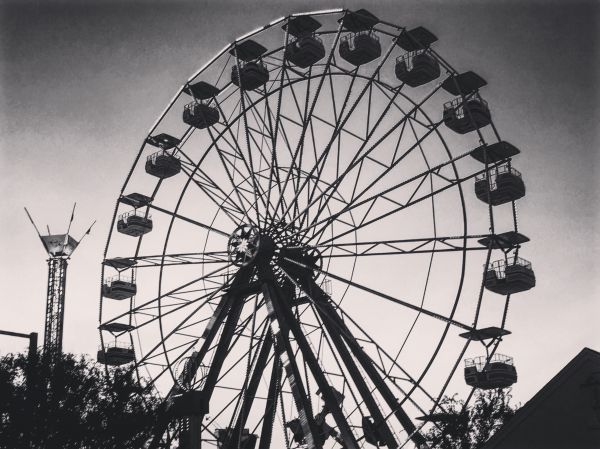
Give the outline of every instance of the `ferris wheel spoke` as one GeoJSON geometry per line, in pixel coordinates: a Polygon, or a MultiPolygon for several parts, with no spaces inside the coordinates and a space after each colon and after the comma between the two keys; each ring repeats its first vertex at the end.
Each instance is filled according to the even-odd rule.
{"type": "MultiPolygon", "coordinates": [[[[240,151],[236,145],[231,145],[225,136],[221,136],[221,139],[229,145],[233,152],[233,154],[223,151],[218,145],[212,132],[209,127],[208,131],[210,136],[214,143],[214,146],[230,184],[238,199],[240,205],[245,205],[247,206],[242,206],[249,221],[252,221],[249,210],[252,206],[253,202],[246,197],[243,193],[246,190],[234,182],[236,172],[240,174],[242,180],[246,181],[247,177],[242,174],[234,161],[240,160],[240,158],[245,165],[245,160],[236,153],[240,151]],[[228,167],[228,163],[233,171],[233,175],[228,167]],[[233,164],[229,158],[230,157],[234,158],[233,164]]],[[[245,192],[252,194],[252,192],[245,192]]]]}
{"type": "MultiPolygon", "coordinates": [[[[188,160],[189,167],[184,166],[184,172],[198,184],[206,195],[215,203],[218,204],[220,203],[214,199],[218,199],[222,203],[228,203],[232,208],[236,209],[240,212],[244,212],[243,205],[244,203],[238,195],[240,203],[236,204],[222,188],[214,182],[211,176],[210,176],[203,170],[193,162],[189,156],[180,150],[179,152],[188,160]]],[[[222,155],[221,151],[215,143],[215,149],[220,156],[222,155]]],[[[228,168],[224,165],[226,172],[228,168]]]]}
{"type": "MultiPolygon", "coordinates": [[[[260,217],[266,220],[268,216],[268,204],[265,199],[267,194],[260,181],[264,176],[260,175],[261,170],[257,169],[256,171],[245,177],[243,182],[249,185],[249,190],[245,190],[254,196],[254,200],[255,202],[257,197],[260,201],[254,205],[258,209],[258,213],[260,217]],[[264,217],[260,212],[258,207],[261,203],[265,211],[264,217]]],[[[262,150],[262,144],[260,144],[256,141],[252,127],[248,126],[249,143],[251,141],[249,152],[252,153],[253,149],[257,149],[261,156],[259,160],[260,164],[267,159],[262,150]]],[[[226,139],[228,138],[223,138],[232,149],[239,145],[237,138],[233,144],[226,139]]],[[[263,142],[264,142],[264,136],[260,135],[263,142]]],[[[241,184],[238,184],[237,189],[241,188],[241,184]]],[[[235,171],[241,174],[238,169],[236,168],[235,171]]],[[[255,111],[250,110],[252,114],[255,111]]],[[[252,201],[250,204],[254,204],[252,201]]]]}
{"type": "MultiPolygon", "coordinates": [[[[166,342],[169,338],[176,334],[192,317],[212,300],[222,289],[218,289],[210,294],[208,298],[199,306],[195,309],[166,335],[161,335],[161,340],[149,351],[144,355],[142,359],[135,362],[139,365],[152,356],[161,348],[165,351],[167,351],[166,342]]],[[[211,320],[207,325],[206,329],[203,336],[212,329],[215,320],[211,320]]],[[[214,314],[220,313],[223,307],[217,307],[217,312],[214,314]]],[[[167,361],[169,361],[168,356],[163,352],[167,361]]],[[[226,302],[227,298],[225,300],[221,299],[221,303],[226,302]]],[[[183,306],[185,306],[193,303],[191,302],[183,306]]]]}
{"type": "MultiPolygon", "coordinates": [[[[359,229],[370,225],[410,207],[422,201],[433,197],[447,190],[458,186],[467,181],[472,179],[481,174],[486,172],[486,168],[454,180],[439,188],[429,193],[416,197],[416,194],[423,184],[426,178],[423,177],[416,188],[408,201],[404,203],[400,203],[395,207],[374,217],[364,221],[354,229],[340,233],[320,243],[327,243],[344,236],[359,229]]],[[[336,213],[321,223],[333,222],[340,216],[366,203],[374,204],[374,202],[384,194],[380,194],[354,204],[346,209],[336,213]]],[[[435,167],[417,176],[409,180],[403,182],[386,190],[385,193],[395,190],[417,180],[422,176],[427,176],[429,173],[439,169],[439,167],[435,167]]],[[[488,165],[488,169],[501,165],[501,163],[497,163],[488,165]]]]}
{"type": "MultiPolygon", "coordinates": [[[[345,116],[341,121],[339,119],[343,114],[347,103],[349,99],[351,87],[348,90],[342,107],[340,111],[340,115],[337,119],[338,124],[321,155],[309,173],[309,179],[321,163],[326,158],[333,143],[339,135],[340,131],[345,125],[350,118],[366,92],[368,88],[373,82],[390,55],[392,51],[397,45],[393,41],[386,51],[385,54],[372,74],[368,79],[367,82],[345,116]]],[[[296,193],[293,201],[297,202],[300,194],[306,185],[306,179],[296,193]]],[[[351,85],[352,86],[354,82],[358,68],[354,72],[353,70],[351,85]]],[[[317,92],[313,106],[311,109],[311,116],[317,98],[320,92],[317,92]]],[[[303,140],[304,133],[302,137],[303,140]]]]}
{"type": "MultiPolygon", "coordinates": [[[[252,190],[248,190],[240,185],[236,185],[232,175],[227,166],[225,155],[215,142],[215,150],[220,160],[224,170],[233,187],[232,192],[228,194],[218,185],[214,182],[213,177],[198,167],[199,168],[189,175],[192,179],[204,193],[208,197],[225,212],[235,211],[242,214],[247,220],[252,221],[250,210],[254,204],[252,199],[248,199],[243,193],[253,194],[252,190]],[[231,198],[234,192],[238,199],[239,203],[237,203],[231,198]],[[229,205],[226,208],[225,204],[229,205]]],[[[228,158],[227,161],[234,172],[242,174],[233,162],[232,164],[228,158]]],[[[226,137],[220,139],[228,143],[226,137]]]]}
{"type": "MultiPolygon", "coordinates": [[[[416,110],[409,113],[409,112],[405,110],[394,100],[391,104],[402,114],[408,116],[408,121],[416,123],[426,129],[430,129],[431,125],[421,121],[416,118],[416,110]]],[[[379,92],[386,97],[391,101],[392,97],[389,93],[378,84],[375,84],[379,92]]],[[[439,82],[435,89],[434,87],[434,91],[437,91],[440,83],[439,82]]],[[[428,101],[432,96],[426,96],[428,101]]]]}
{"type": "MultiPolygon", "coordinates": [[[[487,250],[487,246],[477,245],[470,246],[467,242],[471,242],[490,237],[490,234],[480,234],[478,235],[454,236],[443,236],[420,238],[371,241],[363,241],[343,243],[336,243],[332,242],[313,245],[307,247],[317,249],[323,251],[333,250],[327,257],[348,257],[365,256],[400,255],[406,254],[440,252],[471,250],[487,250]],[[435,244],[442,244],[443,248],[436,248],[435,244]],[[464,240],[465,244],[453,242],[464,240]]],[[[296,247],[292,246],[288,249],[299,249],[302,247],[296,247]]]]}
{"type": "MultiPolygon", "coordinates": [[[[208,230],[224,237],[229,238],[230,234],[218,229],[213,226],[205,224],[175,212],[173,212],[150,203],[148,207],[154,210],[156,210],[168,215],[176,218],[191,224],[193,224],[202,228],[208,230]]],[[[235,224],[237,222],[232,220],[235,224]]]]}
{"type": "MultiPolygon", "coordinates": [[[[246,102],[246,97],[240,81],[238,90],[240,94],[240,102],[242,121],[244,129],[246,149],[248,154],[248,162],[249,166],[248,168],[252,176],[252,182],[254,187],[255,205],[257,220],[259,226],[261,220],[259,208],[259,198],[263,198],[259,190],[258,184],[254,174],[256,173],[250,143],[250,133],[248,127],[248,122],[246,102]]],[[[237,72],[240,73],[240,61],[237,53],[237,49],[234,45],[237,72]]],[[[240,146],[240,154],[243,153],[240,146]]],[[[236,143],[237,145],[237,138],[236,143]]]]}
{"type": "Polygon", "coordinates": [[[163,266],[198,264],[227,263],[230,267],[231,265],[227,251],[213,251],[211,252],[187,253],[161,254],[157,255],[140,255],[128,258],[131,261],[136,261],[136,268],[141,268],[163,266]]]}
{"type": "Polygon", "coordinates": [[[470,331],[474,330],[471,326],[461,323],[451,318],[418,306],[403,300],[391,296],[384,293],[342,277],[317,267],[310,267],[293,259],[285,257],[283,259],[295,265],[308,269],[313,269],[331,278],[357,289],[362,290],[373,295],[413,310],[463,329],[470,331]]]}
{"type": "Polygon", "coordinates": [[[143,311],[145,308],[150,307],[165,297],[175,294],[192,285],[206,280],[231,267],[233,264],[228,264],[227,266],[221,267],[214,270],[207,274],[192,280],[176,287],[163,294],[159,295],[155,298],[144,303],[131,308],[128,312],[121,314],[109,320],[104,324],[115,323],[121,318],[129,316],[131,313],[135,313],[139,311],[143,311]]]}
{"type": "MultiPolygon", "coordinates": [[[[330,191],[338,188],[349,173],[353,170],[366,159],[390,136],[401,126],[401,136],[404,132],[405,124],[409,120],[409,116],[416,111],[442,87],[439,84],[435,89],[426,96],[409,111],[403,118],[395,123],[375,142],[365,151],[363,152],[371,138],[363,142],[343,173],[335,180],[323,194],[324,196],[330,191]]],[[[396,159],[395,155],[388,168],[373,182],[356,197],[360,197],[395,167],[413,150],[418,147],[418,144],[424,140],[437,130],[443,120],[433,124],[429,130],[421,137],[417,143],[413,145],[400,157],[396,159]]],[[[372,127],[371,134],[372,137],[392,105],[393,101],[400,92],[400,89],[396,89],[392,97],[386,106],[385,112],[372,127]]],[[[310,223],[304,230],[306,231],[316,224],[319,216],[317,214],[310,223]]],[[[321,213],[329,200],[326,196],[324,205],[320,205],[320,209],[321,213]]],[[[306,208],[307,209],[313,206],[317,202],[313,200],[306,208]]],[[[400,144],[399,140],[397,146],[400,144]]]]}
{"type": "MultiPolygon", "coordinates": [[[[253,189],[254,203],[253,201],[258,223],[260,220],[258,206],[258,199],[260,195],[256,179],[252,161],[252,157],[249,146],[249,138],[247,144],[248,153],[249,158],[247,159],[244,154],[236,136],[232,130],[232,123],[223,118],[225,129],[218,138],[227,142],[233,150],[239,157],[245,167],[251,182],[253,189]],[[233,145],[227,141],[224,135],[226,131],[234,143],[233,145]]],[[[241,116],[246,124],[246,132],[248,132],[246,120],[246,108],[244,100],[243,92],[240,88],[241,93],[239,104],[240,111],[237,119],[241,116]]],[[[222,117],[226,117],[219,102],[215,103],[222,117]]],[[[253,103],[250,107],[254,107],[253,103]]],[[[238,64],[238,71],[239,69],[239,62],[238,64]]]]}
{"type": "MultiPolygon", "coordinates": [[[[319,157],[316,157],[316,145],[312,144],[315,149],[315,158],[316,162],[301,186],[296,189],[296,195],[294,199],[296,208],[296,217],[300,216],[298,201],[299,203],[300,192],[308,185],[311,178],[316,170],[316,178],[320,179],[326,164],[334,142],[338,141],[338,158],[339,154],[340,130],[344,128],[345,123],[348,119],[364,93],[364,88],[363,90],[353,105],[350,112],[346,116],[345,120],[339,126],[340,119],[346,110],[356,78],[358,67],[352,73],[350,83],[344,98],[339,114],[334,117],[336,125],[327,145],[319,157]]],[[[309,185],[307,188],[307,202],[310,204],[317,189],[316,182],[312,190],[309,185]]],[[[300,220],[299,227],[302,227],[304,220],[305,213],[300,220]]],[[[311,132],[313,132],[312,117],[310,124],[311,128],[311,132]]],[[[331,90],[331,96],[334,97],[334,92],[331,90]]]]}
{"type": "MultiPolygon", "coordinates": [[[[401,387],[397,383],[395,377],[390,374],[392,368],[396,368],[404,375],[411,386],[416,386],[426,397],[432,401],[434,401],[434,397],[430,394],[418,383],[416,378],[410,374],[407,370],[398,363],[396,358],[392,358],[390,354],[373,339],[366,331],[352,316],[342,309],[341,304],[334,304],[333,306],[339,313],[343,320],[349,321],[362,335],[364,337],[359,340],[362,342],[367,343],[375,347],[378,354],[383,356],[390,364],[391,368],[386,370],[382,361],[380,365],[375,364],[382,374],[394,384],[404,396],[410,398],[411,396],[401,387]]],[[[417,403],[412,400],[412,397],[410,400],[413,405],[422,411],[417,403]]]]}
{"type": "MultiPolygon", "coordinates": [[[[310,98],[312,78],[310,75],[306,81],[306,91],[304,96],[303,107],[301,107],[298,99],[299,95],[296,94],[296,87],[287,76],[290,83],[290,90],[294,105],[298,115],[299,122],[294,122],[300,129],[300,137],[294,151],[290,150],[291,162],[289,170],[287,174],[286,181],[282,190],[285,195],[287,183],[295,169],[296,176],[292,177],[292,192],[297,191],[302,173],[302,165],[304,157],[304,141],[307,127],[308,127],[307,117],[309,113],[310,98]]],[[[281,201],[282,217],[289,217],[294,215],[291,209],[292,202],[288,203],[281,201]]],[[[326,68],[321,75],[318,90],[322,88],[322,82],[326,68]]],[[[276,215],[279,208],[279,204],[277,204],[275,210],[276,215]]],[[[312,74],[312,66],[309,70],[309,75],[312,74]]]]}
{"type": "Polygon", "coordinates": [[[233,203],[226,207],[223,203],[230,203],[227,195],[221,196],[212,191],[209,190],[210,182],[208,185],[204,182],[207,178],[205,174],[200,180],[196,170],[187,172],[185,169],[183,170],[188,175],[190,179],[205,195],[209,199],[237,226],[244,222],[244,218],[251,220],[246,210],[241,206],[233,203]],[[239,217],[234,216],[239,213],[239,217]]]}
{"type": "MultiPolygon", "coordinates": [[[[303,147],[307,128],[314,110],[327,74],[330,70],[331,65],[334,57],[334,53],[340,38],[343,28],[343,24],[340,22],[325,64],[323,68],[322,73],[319,79],[318,85],[312,100],[310,108],[306,111],[306,106],[308,106],[310,91],[307,87],[305,106],[305,113],[302,118],[303,124],[302,128],[294,156],[292,159],[292,166],[302,146],[303,147]]],[[[289,170],[282,188],[283,192],[285,192],[289,182],[291,170],[289,170]]],[[[283,195],[281,195],[275,207],[275,215],[281,206],[282,208],[282,202],[283,195]]],[[[282,217],[288,214],[282,209],[282,217]]],[[[289,209],[289,205],[286,209],[289,209]]]]}
{"type": "MultiPolygon", "coordinates": [[[[391,203],[396,203],[399,207],[374,219],[362,224],[361,228],[406,208],[425,199],[430,198],[442,192],[473,178],[478,175],[487,172],[485,168],[463,177],[455,179],[445,179],[449,183],[425,196],[415,200],[414,196],[428,177],[437,173],[447,166],[452,165],[457,161],[470,154],[470,150],[458,156],[450,159],[433,167],[428,166],[428,169],[414,176],[392,186],[380,192],[360,201],[356,201],[368,191],[377,182],[372,182],[358,195],[354,198],[354,202],[341,210],[306,227],[305,231],[316,226],[322,226],[327,227],[340,216],[369,203],[371,208],[378,199],[385,199],[391,203]],[[404,203],[397,202],[386,195],[419,180],[417,187],[411,196],[410,200],[404,203]]],[[[417,147],[420,142],[418,141],[398,159],[400,160],[417,147]]],[[[384,173],[380,175],[376,178],[379,182],[392,167],[384,173]]],[[[499,163],[488,165],[488,170],[501,164],[499,163]]],[[[335,237],[330,240],[350,233],[346,232],[335,237]]],[[[397,161],[392,165],[397,165],[397,161]]],[[[423,136],[420,140],[424,140],[423,136]]]]}
{"type": "MultiPolygon", "coordinates": [[[[278,95],[277,100],[276,113],[273,126],[272,113],[269,98],[265,96],[265,114],[268,120],[271,137],[271,162],[269,166],[269,180],[267,186],[267,204],[271,206],[271,191],[274,183],[281,194],[281,185],[279,163],[277,155],[278,146],[277,141],[279,132],[281,117],[280,115],[283,92],[283,86],[287,69],[285,59],[281,66],[278,95]]],[[[285,47],[288,43],[288,33],[286,30],[285,37],[285,47]]],[[[267,213],[271,214],[271,208],[267,206],[267,213]]],[[[287,145],[287,136],[284,135],[285,141],[287,145]]]]}
{"type": "MultiPolygon", "coordinates": [[[[265,207],[265,214],[268,219],[273,220],[275,212],[272,208],[271,192],[273,185],[276,185],[280,196],[282,192],[279,163],[276,153],[277,145],[276,140],[277,138],[272,130],[273,115],[267,98],[265,98],[265,117],[253,112],[253,116],[258,125],[270,130],[268,136],[271,141],[271,145],[268,148],[270,152],[270,161],[268,155],[264,155],[260,147],[261,158],[269,167],[269,172],[266,191],[262,197],[265,207]]],[[[285,130],[281,128],[284,139],[289,150],[289,143],[285,130]]],[[[278,117],[275,117],[275,121],[280,122],[280,112],[278,117]]],[[[255,141],[255,145],[258,147],[255,141]]]]}

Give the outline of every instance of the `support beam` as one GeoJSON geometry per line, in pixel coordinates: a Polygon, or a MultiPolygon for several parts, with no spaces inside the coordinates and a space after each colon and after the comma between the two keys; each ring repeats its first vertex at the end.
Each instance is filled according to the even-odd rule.
{"type": "MultiPolygon", "coordinates": [[[[356,365],[349,351],[340,335],[339,330],[328,314],[324,313],[321,308],[315,307],[317,313],[321,319],[327,331],[343,362],[354,382],[364,402],[367,407],[377,429],[380,433],[388,449],[396,449],[398,445],[378,405],[375,400],[369,387],[365,381],[362,374],[356,365]]],[[[311,277],[308,282],[302,282],[302,288],[314,301],[320,303],[327,300],[327,294],[314,281],[311,277]]]]}
{"type": "Polygon", "coordinates": [[[272,432],[277,407],[278,387],[282,373],[282,366],[281,362],[278,358],[274,358],[273,363],[273,367],[270,381],[262,427],[259,443],[259,449],[269,449],[271,444],[272,432]]]}
{"type": "Polygon", "coordinates": [[[295,355],[288,338],[289,328],[286,321],[282,316],[282,309],[277,300],[278,295],[275,283],[271,276],[270,281],[263,284],[263,293],[269,316],[271,323],[271,328],[274,339],[275,350],[285,370],[288,381],[296,406],[307,446],[307,449],[321,449],[322,445],[319,438],[319,432],[312,411],[312,407],[302,381],[298,367],[295,361],[295,355]]]}
{"type": "MultiPolygon", "coordinates": [[[[201,349],[191,357],[188,370],[184,370],[183,378],[179,379],[179,383],[186,384],[192,380],[207,354],[222,325],[225,327],[216,353],[221,360],[217,368],[213,360],[210,373],[212,385],[207,399],[207,403],[214,388],[214,383],[218,376],[223,361],[229,349],[229,343],[234,334],[236,325],[243,306],[245,297],[252,293],[247,289],[239,289],[249,284],[250,274],[246,269],[241,269],[236,275],[228,292],[223,295],[217,307],[202,336],[204,340],[201,349]],[[222,345],[226,347],[221,354],[218,352],[222,345]],[[228,344],[225,346],[224,337],[228,344]]],[[[166,411],[158,421],[153,431],[154,437],[148,449],[157,449],[169,423],[168,411],[170,403],[167,403],[166,411]]],[[[167,402],[181,390],[177,383],[171,389],[167,396],[167,402]]],[[[207,376],[205,387],[211,385],[207,376]]]]}
{"type": "Polygon", "coordinates": [[[290,330],[300,349],[305,363],[309,368],[323,396],[324,401],[336,424],[346,449],[358,449],[359,446],[353,433],[340,407],[337,396],[328,381],[321,369],[320,365],[295,317],[293,316],[290,305],[290,299],[285,297],[281,291],[273,281],[265,283],[270,297],[268,302],[274,309],[279,326],[284,326],[290,330]]]}
{"type": "Polygon", "coordinates": [[[229,448],[234,449],[238,448],[240,437],[244,428],[252,406],[262,375],[267,364],[273,345],[272,333],[268,333],[261,347],[250,379],[244,393],[238,417],[228,445],[229,448]]]}
{"type": "Polygon", "coordinates": [[[364,351],[345,324],[340,318],[329,300],[317,300],[315,303],[323,315],[327,316],[331,323],[336,327],[339,334],[343,338],[355,357],[359,362],[362,367],[383,398],[407,433],[411,436],[412,441],[418,446],[425,444],[425,438],[418,432],[416,427],[409,417],[399,404],[393,393],[380,374],[371,358],[364,351]]]}

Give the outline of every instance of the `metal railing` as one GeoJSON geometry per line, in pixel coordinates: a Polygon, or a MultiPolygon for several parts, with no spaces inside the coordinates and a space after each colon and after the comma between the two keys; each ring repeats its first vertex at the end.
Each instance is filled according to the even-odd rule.
{"type": "Polygon", "coordinates": [[[126,223],[128,219],[129,218],[134,217],[138,217],[147,219],[151,219],[151,215],[150,214],[146,215],[146,213],[137,209],[135,209],[130,211],[123,213],[118,216],[118,220],[122,220],[126,223]]]}
{"type": "Polygon", "coordinates": [[[457,119],[462,118],[466,116],[465,105],[468,109],[470,103],[475,102],[480,103],[484,108],[489,109],[487,101],[483,100],[478,94],[464,99],[462,97],[458,97],[448,102],[444,103],[444,112],[449,110],[453,110],[457,119]]]}
{"type": "Polygon", "coordinates": [[[519,266],[527,269],[532,270],[532,266],[531,262],[519,257],[512,256],[505,259],[498,260],[490,263],[487,267],[484,265],[488,271],[495,271],[498,278],[501,279],[505,278],[506,274],[506,268],[513,266],[519,266]]]}
{"type": "Polygon", "coordinates": [[[116,275],[104,279],[104,285],[109,286],[114,282],[116,281],[120,281],[128,283],[133,284],[133,279],[132,277],[128,277],[116,275]]]}
{"type": "Polygon", "coordinates": [[[151,163],[155,163],[157,158],[161,156],[166,156],[171,157],[175,159],[179,159],[179,157],[165,149],[162,149],[158,151],[148,156],[147,155],[147,160],[153,162],[151,163]]]}
{"type": "Polygon", "coordinates": [[[128,343],[124,343],[116,341],[112,342],[108,342],[104,348],[102,345],[99,345],[99,350],[102,351],[107,350],[112,348],[116,348],[129,350],[133,350],[133,346],[132,345],[128,343]]]}
{"type": "Polygon", "coordinates": [[[322,44],[323,40],[318,36],[314,33],[309,34],[303,35],[295,39],[288,44],[288,45],[293,46],[297,46],[295,47],[300,48],[300,42],[305,39],[310,38],[308,39],[314,40],[322,44]]]}
{"type": "Polygon", "coordinates": [[[411,71],[412,70],[414,65],[413,62],[414,57],[421,55],[426,53],[426,49],[418,49],[420,50],[411,51],[397,57],[396,60],[396,64],[403,63],[404,63],[407,71],[411,71]]]}
{"type": "MultiPolygon", "coordinates": [[[[491,184],[495,185],[495,179],[498,175],[507,174],[511,174],[520,178],[522,178],[521,173],[517,170],[510,166],[506,163],[496,167],[489,170],[489,177],[492,181],[491,184]]],[[[488,179],[488,173],[483,173],[476,176],[475,180],[479,181],[488,179]]]]}
{"type": "Polygon", "coordinates": [[[350,33],[346,35],[341,38],[341,43],[347,43],[348,47],[352,51],[356,49],[356,38],[360,36],[368,36],[379,42],[380,40],[377,34],[372,30],[359,31],[361,32],[350,33]]]}
{"type": "Polygon", "coordinates": [[[501,363],[514,366],[514,362],[513,357],[508,356],[501,354],[495,353],[490,359],[488,363],[487,356],[482,356],[471,358],[465,359],[465,367],[475,367],[478,371],[482,371],[488,364],[493,363],[501,363]]]}

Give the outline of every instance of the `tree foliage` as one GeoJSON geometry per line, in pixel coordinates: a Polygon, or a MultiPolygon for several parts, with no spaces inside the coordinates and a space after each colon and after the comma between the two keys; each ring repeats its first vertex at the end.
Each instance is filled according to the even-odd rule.
{"type": "Polygon", "coordinates": [[[425,436],[432,448],[441,449],[480,449],[497,430],[515,414],[517,407],[510,404],[511,398],[510,391],[500,389],[484,391],[477,390],[473,404],[466,407],[464,401],[456,398],[456,395],[451,397],[445,396],[440,403],[444,409],[448,411],[451,418],[432,427],[425,436]]]}
{"type": "Polygon", "coordinates": [[[160,401],[149,389],[143,390],[130,370],[112,369],[108,377],[103,367],[83,355],[78,357],[72,354],[65,354],[51,367],[47,359],[39,355],[30,361],[25,354],[9,354],[0,358],[0,449],[29,449],[56,448],[67,449],[142,448],[149,437],[160,401]]]}

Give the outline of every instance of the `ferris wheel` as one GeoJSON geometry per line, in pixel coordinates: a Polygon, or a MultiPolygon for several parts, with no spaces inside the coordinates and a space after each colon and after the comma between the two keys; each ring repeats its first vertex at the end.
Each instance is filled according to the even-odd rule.
{"type": "Polygon", "coordinates": [[[520,246],[529,240],[518,230],[516,202],[525,195],[525,184],[511,160],[520,150],[501,138],[480,90],[488,83],[476,72],[455,70],[434,48],[438,38],[426,28],[393,25],[363,9],[319,11],[280,18],[230,43],[184,84],[152,127],[138,153],[117,200],[102,267],[99,360],[109,366],[129,365],[148,388],[154,388],[164,397],[167,412],[155,435],[154,447],[170,447],[177,439],[191,447],[262,449],[270,447],[428,447],[422,433],[447,417],[439,399],[458,382],[483,389],[508,387],[518,379],[512,359],[495,351],[508,332],[506,324],[510,295],[533,288],[536,279],[530,263],[519,257],[520,246]]]}

